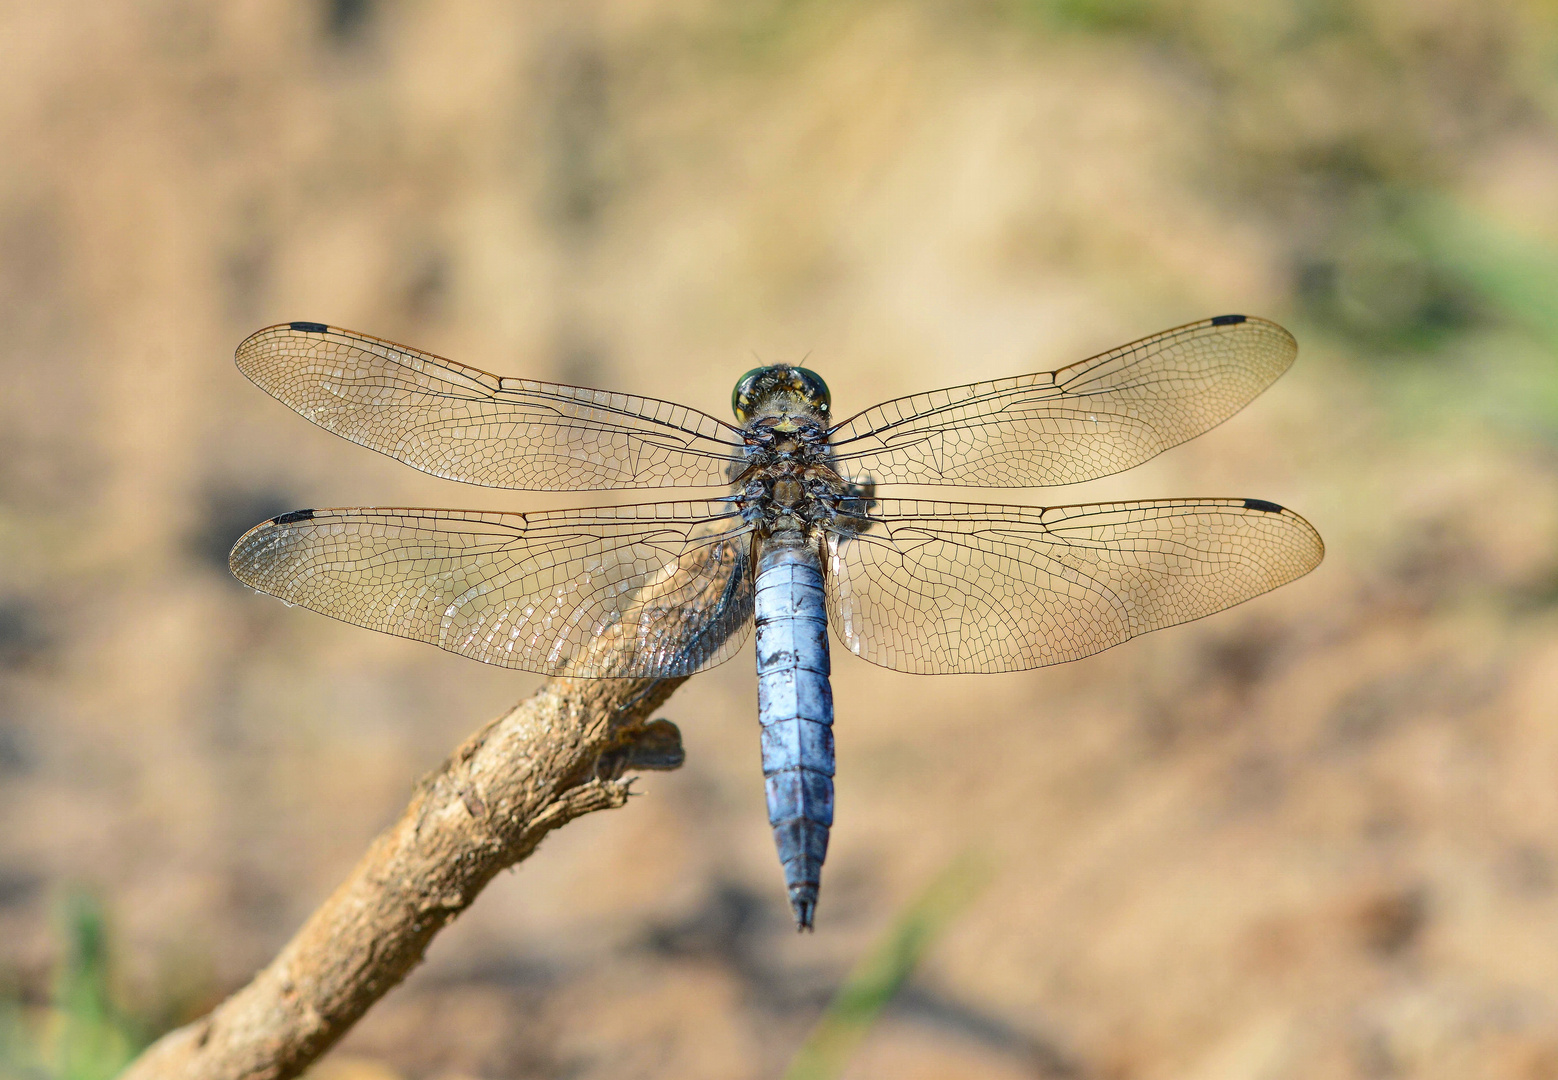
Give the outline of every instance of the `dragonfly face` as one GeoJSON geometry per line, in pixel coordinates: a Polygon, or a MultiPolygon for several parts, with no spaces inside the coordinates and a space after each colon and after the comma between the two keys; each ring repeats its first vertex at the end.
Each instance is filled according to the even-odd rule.
{"type": "Polygon", "coordinates": [[[1247,403],[1292,364],[1297,345],[1282,327],[1260,319],[1224,315],[1164,332],[1064,368],[898,398],[834,423],[826,383],[809,369],[778,364],[748,372],[732,394],[738,427],[681,405],[631,395],[497,376],[388,342],[316,323],[280,324],[242,342],[236,360],[247,377],[318,425],[437,476],[489,486],[538,491],[668,487],[723,488],[728,494],[632,506],[516,514],[415,508],[293,511],[251,529],[232,550],[232,571],[251,587],[358,625],[424,641],[484,662],[555,675],[653,678],[688,675],[728,660],[756,625],[762,753],[770,817],[798,927],[811,926],[833,812],[833,739],[827,627],[850,651],[886,668],[921,674],[1016,671],[1081,658],[1145,632],[1208,615],[1308,573],[1324,556],[1319,535],[1299,516],[1263,499],[1211,498],[1039,507],[875,498],[876,484],[1018,487],[1065,485],[1122,471],[1212,427],[1247,403]]]}
{"type": "Polygon", "coordinates": [[[739,423],[746,425],[761,416],[803,416],[825,425],[831,402],[831,395],[824,380],[809,369],[787,365],[774,365],[752,369],[737,382],[732,395],[732,409],[739,423]]]}

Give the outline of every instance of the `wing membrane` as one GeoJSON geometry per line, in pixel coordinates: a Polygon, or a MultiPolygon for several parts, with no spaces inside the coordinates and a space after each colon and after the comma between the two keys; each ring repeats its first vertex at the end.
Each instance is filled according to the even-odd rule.
{"type": "Polygon", "coordinates": [[[1215,499],[1133,502],[1048,508],[879,500],[868,532],[829,538],[828,607],[835,632],[853,652],[876,664],[911,673],[980,673],[1022,670],[1082,658],[1140,634],[1208,615],[1268,591],[1313,569],[1323,557],[1323,544],[1312,526],[1291,511],[1257,500],[1215,499]]]}
{"type": "Polygon", "coordinates": [[[887,482],[1005,487],[1049,486],[1081,482],[1128,469],[1211,428],[1242,408],[1288,368],[1298,352],[1293,337],[1278,325],[1258,318],[1223,316],[1170,330],[1054,371],[973,384],[891,400],[859,414],[834,428],[832,440],[843,473],[887,482]]]}
{"type": "Polygon", "coordinates": [[[229,557],[233,574],[257,590],[353,624],[425,642],[483,662],[537,672],[590,677],[661,677],[685,675],[717,665],[738,650],[753,618],[747,527],[725,502],[708,501],[521,514],[419,509],[338,509],[295,512],[259,525],[240,539],[229,557]]]}
{"type": "Polygon", "coordinates": [[[239,345],[235,358],[241,371],[264,390],[323,428],[434,475],[484,486],[530,490],[598,490],[637,486],[725,486],[728,468],[743,446],[740,431],[708,415],[670,402],[565,385],[501,377],[379,339],[316,323],[291,323],[260,330],[239,345]]]}

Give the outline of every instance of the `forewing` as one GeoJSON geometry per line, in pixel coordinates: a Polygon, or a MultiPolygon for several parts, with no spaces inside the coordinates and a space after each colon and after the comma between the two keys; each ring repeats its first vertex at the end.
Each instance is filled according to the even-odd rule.
{"type": "Polygon", "coordinates": [[[661,677],[687,675],[721,663],[740,647],[753,618],[748,528],[726,503],[713,500],[521,514],[419,509],[337,509],[294,512],[259,525],[240,539],[229,557],[233,574],[257,590],[356,625],[421,641],[491,664],[537,672],[590,677],[661,677]]]}
{"type": "Polygon", "coordinates": [[[725,486],[730,464],[742,451],[741,432],[711,416],[670,402],[565,385],[501,377],[386,341],[321,324],[293,322],[261,330],[240,344],[235,357],[240,370],[260,387],[319,426],[433,475],[486,486],[530,490],[597,490],[639,486],[725,486]]]}
{"type": "Polygon", "coordinates": [[[879,500],[867,532],[829,537],[828,602],[833,630],[853,652],[878,665],[913,673],[983,673],[1021,670],[1082,658],[1139,634],[1205,616],[1266,592],[1313,569],[1323,557],[1323,544],[1313,527],[1293,512],[1260,500],[1214,499],[1151,501],[1045,508],[879,500]]]}
{"type": "Polygon", "coordinates": [[[923,393],[883,403],[839,424],[830,437],[842,474],[884,482],[1001,487],[1049,486],[1081,482],[1125,470],[1211,428],[1243,407],[1289,367],[1298,352],[1294,338],[1280,326],[1257,317],[1221,316],[1164,332],[1058,370],[923,393]]]}

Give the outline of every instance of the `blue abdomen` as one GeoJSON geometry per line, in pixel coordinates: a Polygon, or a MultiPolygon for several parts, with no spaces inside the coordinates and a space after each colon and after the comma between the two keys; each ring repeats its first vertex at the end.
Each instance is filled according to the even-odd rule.
{"type": "Polygon", "coordinates": [[[834,746],[831,728],[833,713],[822,568],[817,553],[798,535],[776,534],[761,542],[756,577],[755,613],[762,753],[770,820],[798,929],[811,929],[833,815],[834,746]]]}

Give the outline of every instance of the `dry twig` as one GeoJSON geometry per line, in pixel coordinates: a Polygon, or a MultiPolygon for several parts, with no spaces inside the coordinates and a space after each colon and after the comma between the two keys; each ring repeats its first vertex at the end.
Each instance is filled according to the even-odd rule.
{"type": "Polygon", "coordinates": [[[669,767],[680,761],[679,739],[669,722],[644,723],[683,680],[558,680],[476,732],[449,760],[422,782],[397,822],[376,839],[344,883],[321,905],[275,959],[248,984],[206,1016],[161,1038],[132,1064],[121,1080],[284,1080],[302,1072],[420,962],[434,936],[468,906],[493,876],[527,857],[548,832],[589,811],[623,806],[628,783],[618,777],[625,767],[669,767]]]}
{"type": "MultiPolygon", "coordinates": [[[[532,697],[482,728],[420,784],[398,821],[378,837],[344,883],[327,899],[269,965],[212,1013],[163,1037],[133,1062],[120,1080],[285,1080],[305,1070],[421,960],[434,935],[469,905],[495,874],[527,858],[548,832],[585,813],[624,805],[629,785],[619,778],[626,769],[674,768],[682,762],[679,733],[669,721],[647,719],[685,679],[563,679],[549,682],[532,697]]],[[[705,573],[714,559],[736,570],[736,549],[728,545],[690,554],[644,591],[692,618],[721,601],[721,573],[705,573]]],[[[593,661],[609,650],[635,648],[640,628],[629,619],[602,634],[587,651],[593,661]]]]}

